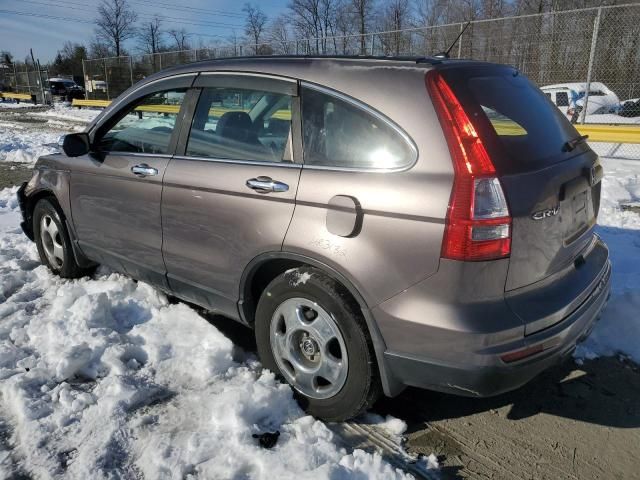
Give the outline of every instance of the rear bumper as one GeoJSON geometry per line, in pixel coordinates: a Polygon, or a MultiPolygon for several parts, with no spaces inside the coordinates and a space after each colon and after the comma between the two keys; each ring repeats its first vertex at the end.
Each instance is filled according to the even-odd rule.
{"type": "MultiPolygon", "coordinates": [[[[433,320],[429,326],[423,326],[425,335],[421,338],[425,345],[421,352],[395,350],[388,348],[384,355],[385,360],[386,384],[392,386],[386,394],[393,395],[398,393],[407,385],[466,396],[485,397],[497,395],[520,387],[551,366],[560,362],[572,353],[576,345],[588,335],[606,304],[610,294],[611,272],[610,260],[606,259],[593,288],[581,305],[556,324],[532,334],[525,336],[524,325],[517,329],[510,322],[517,317],[508,307],[500,314],[505,325],[510,326],[503,331],[469,331],[468,321],[463,326],[463,332],[457,325],[458,331],[433,327],[433,320]],[[506,363],[502,357],[506,354],[519,351],[530,347],[543,348],[539,352],[517,361],[506,363]]],[[[404,344],[415,345],[416,341],[414,337],[411,342],[404,344]]],[[[414,330],[412,336],[419,335],[419,330],[414,330]]],[[[479,317],[480,326],[485,319],[479,317]]],[[[493,319],[486,318],[490,325],[493,319]]],[[[497,310],[494,304],[492,314],[497,310]]]]}

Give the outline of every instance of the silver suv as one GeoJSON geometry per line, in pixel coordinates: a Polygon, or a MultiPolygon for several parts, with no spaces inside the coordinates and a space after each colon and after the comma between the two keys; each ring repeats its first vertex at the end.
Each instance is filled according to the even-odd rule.
{"type": "Polygon", "coordinates": [[[517,388],[568,354],[589,331],[607,301],[610,285],[608,249],[593,231],[599,206],[602,172],[598,157],[545,95],[514,68],[495,64],[427,58],[303,58],[271,57],[222,60],[186,65],[154,75],[127,90],[83,132],[65,136],[62,153],[40,157],[31,180],[19,190],[25,233],[36,242],[42,262],[61,277],[79,277],[101,263],[181,298],[253,327],[262,363],[292,385],[305,409],[327,421],[349,418],[369,407],[381,392],[392,397],[409,385],[470,396],[489,396],[517,388]]]}

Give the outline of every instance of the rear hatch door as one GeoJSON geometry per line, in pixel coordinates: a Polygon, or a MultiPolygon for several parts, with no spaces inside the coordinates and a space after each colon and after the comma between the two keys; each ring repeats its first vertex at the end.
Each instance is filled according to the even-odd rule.
{"type": "MultiPolygon", "coordinates": [[[[504,189],[513,220],[511,254],[505,290],[512,291],[543,282],[547,283],[555,276],[567,274],[574,270],[591,243],[599,205],[602,171],[598,158],[576,130],[546,95],[515,69],[510,66],[476,65],[444,68],[442,72],[445,79],[452,87],[478,130],[495,166],[504,189]]],[[[588,288],[594,279],[576,275],[576,281],[588,288]]]]}

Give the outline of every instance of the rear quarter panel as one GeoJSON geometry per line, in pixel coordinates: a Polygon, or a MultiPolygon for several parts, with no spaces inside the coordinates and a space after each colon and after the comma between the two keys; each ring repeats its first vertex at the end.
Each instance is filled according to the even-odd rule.
{"type": "Polygon", "coordinates": [[[444,224],[453,178],[452,166],[447,146],[438,120],[426,90],[424,80],[425,71],[406,68],[354,68],[344,69],[330,79],[316,78],[319,83],[349,96],[380,112],[403,130],[413,140],[418,152],[417,162],[405,171],[387,172],[343,171],[303,167],[292,221],[284,243],[284,250],[312,257],[329,265],[347,277],[360,292],[369,306],[376,305],[436,272],[438,268],[444,224]],[[362,216],[361,229],[348,238],[332,234],[327,227],[327,215],[332,208],[331,199],[338,195],[351,197],[359,204],[362,216]]]}

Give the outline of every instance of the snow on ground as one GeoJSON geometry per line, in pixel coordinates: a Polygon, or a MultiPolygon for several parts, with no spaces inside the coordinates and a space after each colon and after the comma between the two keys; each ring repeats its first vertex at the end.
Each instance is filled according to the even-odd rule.
{"type": "Polygon", "coordinates": [[[42,104],[34,104],[29,101],[23,101],[19,103],[12,101],[0,101],[0,110],[4,109],[6,110],[29,109],[36,107],[37,108],[47,107],[42,104]]]}
{"type": "MultiPolygon", "coordinates": [[[[232,342],[185,304],[169,304],[165,296],[148,285],[102,269],[92,277],[69,282],[54,276],[39,262],[35,246],[20,232],[18,208],[14,188],[0,191],[0,418],[0,424],[10,424],[12,451],[0,451],[0,479],[20,470],[39,478],[133,478],[142,473],[145,478],[331,478],[400,478],[404,477],[378,456],[359,450],[349,453],[337,445],[331,431],[321,422],[303,414],[293,398],[291,388],[279,382],[252,357],[234,361],[232,342]],[[277,445],[271,450],[262,449],[251,435],[277,430],[281,433],[277,445]]],[[[403,422],[386,419],[384,427],[398,435],[403,429],[403,422]]]]}
{"type": "Polygon", "coordinates": [[[39,112],[34,112],[32,116],[66,120],[74,120],[88,123],[101,113],[104,109],[92,108],[88,108],[84,107],[81,109],[74,107],[67,103],[56,103],[51,109],[39,112]]]}
{"type": "Polygon", "coordinates": [[[62,133],[48,130],[34,130],[18,124],[0,121],[0,162],[9,162],[34,163],[39,156],[49,154],[55,152],[56,148],[50,145],[57,142],[62,133]]]}
{"type": "Polygon", "coordinates": [[[604,159],[603,164],[605,171],[598,231],[609,247],[613,266],[611,299],[600,320],[587,340],[577,347],[575,356],[580,359],[623,354],[640,364],[640,160],[604,159]],[[621,208],[621,204],[638,206],[636,211],[621,208]]]}
{"type": "Polygon", "coordinates": [[[610,114],[588,114],[585,119],[585,123],[602,124],[640,124],[640,117],[625,117],[612,113],[610,114]]]}
{"type": "Polygon", "coordinates": [[[6,116],[0,119],[0,162],[34,163],[39,156],[53,153],[58,149],[55,145],[63,134],[74,131],[82,131],[89,122],[99,114],[101,110],[78,109],[62,104],[57,104],[52,108],[47,110],[21,113],[23,120],[33,119],[34,121],[11,121],[11,116],[6,116]],[[42,119],[46,119],[44,125],[42,119]]]}

